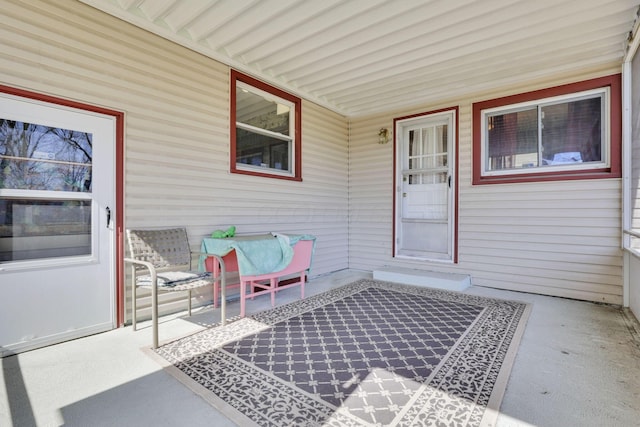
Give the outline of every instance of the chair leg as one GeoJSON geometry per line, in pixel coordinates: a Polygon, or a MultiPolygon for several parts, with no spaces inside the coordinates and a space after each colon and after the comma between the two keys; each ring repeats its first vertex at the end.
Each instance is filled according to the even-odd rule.
{"type": "Polygon", "coordinates": [[[221,314],[221,325],[224,326],[226,325],[226,277],[224,273],[224,265],[222,269],[219,286],[221,294],[220,310],[221,314]]]}
{"type": "Polygon", "coordinates": [[[223,258],[213,254],[214,272],[213,276],[214,288],[214,307],[218,300],[216,292],[216,285],[220,296],[220,302],[221,324],[222,326],[226,326],[226,267],[223,258]]]}
{"type": "Polygon", "coordinates": [[[218,307],[220,294],[220,284],[217,279],[221,274],[221,267],[218,260],[214,258],[211,258],[213,265],[212,271],[213,283],[213,307],[216,308],[218,307]]]}
{"type": "Polygon", "coordinates": [[[192,292],[190,289],[188,292],[188,316],[190,317],[192,314],[192,292]]]}
{"type": "Polygon", "coordinates": [[[270,280],[270,284],[271,290],[270,294],[271,296],[271,301],[272,307],[275,307],[275,294],[277,289],[277,285],[278,281],[276,277],[272,277],[270,280]]]}
{"type": "Polygon", "coordinates": [[[157,281],[157,277],[154,271],[151,276],[152,276],[152,288],[151,286],[152,294],[152,312],[153,346],[154,349],[158,348],[159,344],[158,329],[158,300],[157,281]]]}
{"type": "Polygon", "coordinates": [[[247,282],[243,280],[241,280],[240,287],[240,316],[242,319],[245,315],[246,297],[246,290],[247,282]]]}
{"type": "Polygon", "coordinates": [[[137,331],[137,290],[135,272],[135,268],[131,267],[132,281],[132,325],[133,331],[137,331]]]}
{"type": "Polygon", "coordinates": [[[302,271],[300,279],[301,293],[301,299],[304,299],[305,284],[306,278],[306,273],[302,271]]]}
{"type": "Polygon", "coordinates": [[[214,280],[213,289],[213,307],[216,308],[218,307],[219,296],[220,292],[220,285],[219,287],[218,281],[214,280]]]}

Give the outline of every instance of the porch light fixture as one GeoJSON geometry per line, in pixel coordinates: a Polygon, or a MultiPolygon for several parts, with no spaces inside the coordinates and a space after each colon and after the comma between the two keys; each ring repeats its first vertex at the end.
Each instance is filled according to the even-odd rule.
{"type": "Polygon", "coordinates": [[[389,130],[386,128],[382,128],[379,130],[378,137],[378,143],[381,144],[385,144],[389,142],[389,130]]]}

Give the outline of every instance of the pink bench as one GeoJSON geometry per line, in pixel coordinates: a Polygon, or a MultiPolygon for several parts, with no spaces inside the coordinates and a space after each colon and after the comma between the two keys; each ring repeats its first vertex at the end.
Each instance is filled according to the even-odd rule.
{"type": "MultiPolygon", "coordinates": [[[[301,285],[301,299],[304,298],[304,287],[307,277],[307,272],[310,268],[314,242],[310,240],[299,240],[294,246],[294,255],[288,266],[282,270],[276,272],[258,275],[243,275],[239,273],[239,282],[234,283],[227,280],[226,289],[240,287],[240,317],[244,317],[246,310],[246,299],[250,297],[252,299],[256,296],[264,294],[271,294],[271,305],[275,307],[275,294],[279,291],[291,287],[301,285]],[[281,277],[297,274],[293,282],[277,286],[281,277]]],[[[227,273],[239,271],[235,250],[222,257],[227,273]]],[[[214,277],[218,277],[220,270],[219,263],[207,258],[205,265],[208,271],[212,272],[214,277]]],[[[214,307],[218,306],[220,295],[220,286],[219,281],[214,281],[214,307]]]]}

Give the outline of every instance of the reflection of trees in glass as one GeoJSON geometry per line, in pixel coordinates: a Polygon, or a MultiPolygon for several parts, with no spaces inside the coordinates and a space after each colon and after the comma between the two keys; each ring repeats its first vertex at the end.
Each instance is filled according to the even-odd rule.
{"type": "Polygon", "coordinates": [[[90,192],[92,179],[92,134],[88,133],[9,120],[0,119],[0,188],[60,191],[90,192]]]}

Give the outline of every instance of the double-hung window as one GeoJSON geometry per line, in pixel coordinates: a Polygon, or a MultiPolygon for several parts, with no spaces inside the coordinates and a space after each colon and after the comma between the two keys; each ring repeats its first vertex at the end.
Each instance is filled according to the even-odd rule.
{"type": "Polygon", "coordinates": [[[614,76],[536,92],[474,104],[474,184],[511,181],[592,178],[619,173],[620,132],[619,79],[614,76]]]}
{"type": "Polygon", "coordinates": [[[278,89],[240,73],[232,71],[231,120],[231,172],[293,180],[301,180],[300,99],[278,89]]]}

